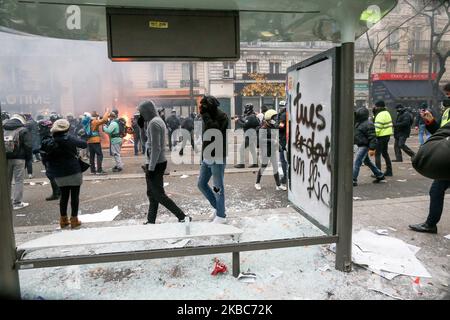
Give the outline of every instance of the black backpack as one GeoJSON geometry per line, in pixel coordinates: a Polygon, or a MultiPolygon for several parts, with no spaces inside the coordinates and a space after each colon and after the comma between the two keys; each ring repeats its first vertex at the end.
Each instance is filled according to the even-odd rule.
{"type": "Polygon", "coordinates": [[[124,138],[128,133],[126,122],[127,121],[123,118],[119,118],[117,122],[119,126],[119,136],[122,138],[124,138]]]}

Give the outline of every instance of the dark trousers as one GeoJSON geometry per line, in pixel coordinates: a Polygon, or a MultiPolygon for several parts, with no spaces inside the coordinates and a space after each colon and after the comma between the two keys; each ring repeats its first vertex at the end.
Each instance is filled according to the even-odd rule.
{"type": "MultiPolygon", "coordinates": [[[[170,129],[168,129],[168,136],[169,150],[172,150],[172,138],[173,132],[176,130],[170,129]]],[[[173,147],[175,147],[177,143],[177,141],[174,141],[173,147]]]]}
{"type": "Polygon", "coordinates": [[[446,190],[450,187],[450,180],[434,180],[432,184],[429,192],[430,198],[429,214],[426,222],[429,226],[435,226],[440,220],[443,210],[445,194],[446,190]]]}
{"type": "Polygon", "coordinates": [[[90,163],[90,168],[92,173],[94,173],[102,170],[103,153],[102,152],[101,143],[91,143],[87,145],[89,146],[90,163]],[[97,155],[97,168],[95,165],[95,158],[97,155]]]}
{"type": "Polygon", "coordinates": [[[64,187],[60,187],[61,192],[60,205],[60,215],[63,216],[67,216],[68,205],[69,197],[70,195],[71,201],[71,215],[72,217],[76,217],[78,215],[79,201],[80,190],[80,186],[68,186],[64,187]]]}
{"type": "Polygon", "coordinates": [[[395,137],[394,148],[396,159],[398,161],[402,161],[402,150],[411,157],[413,157],[415,154],[406,144],[407,137],[403,136],[398,136],[400,137],[395,137]]]}
{"type": "MultiPolygon", "coordinates": [[[[194,132],[192,129],[190,132],[189,130],[190,136],[190,142],[193,150],[196,152],[196,149],[194,143],[194,132]]],[[[179,155],[183,155],[183,151],[186,145],[187,145],[187,141],[183,138],[181,148],[179,153],[181,154],[179,155]]]]}
{"type": "Polygon", "coordinates": [[[154,171],[150,172],[146,172],[147,194],[150,203],[147,218],[148,223],[155,223],[159,204],[161,204],[165,207],[177,217],[179,221],[183,220],[185,216],[184,212],[166,195],[163,184],[164,184],[163,179],[164,173],[167,166],[167,161],[157,164],[154,171]]]}
{"type": "Polygon", "coordinates": [[[382,155],[384,159],[386,164],[386,173],[392,173],[392,165],[388,151],[388,146],[390,138],[390,136],[385,136],[381,137],[377,137],[378,142],[376,150],[375,163],[378,169],[381,171],[381,157],[382,155]]]}
{"type": "Polygon", "coordinates": [[[51,177],[46,173],[46,175],[50,182],[52,190],[52,195],[56,196],[60,196],[61,194],[61,193],[60,189],[56,183],[55,179],[51,177]]]}

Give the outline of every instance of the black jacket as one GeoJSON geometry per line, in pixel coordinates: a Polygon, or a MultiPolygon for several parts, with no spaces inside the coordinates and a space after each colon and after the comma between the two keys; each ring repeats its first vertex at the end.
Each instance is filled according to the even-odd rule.
{"type": "Polygon", "coordinates": [[[254,129],[256,130],[260,125],[258,118],[257,119],[256,114],[249,114],[251,115],[247,115],[243,118],[239,118],[238,121],[244,130],[244,132],[250,129],[254,129]]]}
{"type": "Polygon", "coordinates": [[[280,147],[281,148],[284,150],[286,149],[287,140],[286,133],[287,133],[286,128],[287,125],[286,120],[286,111],[283,111],[278,114],[279,139],[280,147]]]}
{"type": "Polygon", "coordinates": [[[189,131],[193,131],[194,129],[194,119],[190,116],[189,115],[186,119],[185,117],[181,123],[181,128],[185,129],[189,131]]]}
{"type": "Polygon", "coordinates": [[[450,180],[450,122],[436,131],[419,149],[419,150],[412,160],[413,167],[422,175],[429,178],[439,180],[450,180]]]}
{"type": "Polygon", "coordinates": [[[19,151],[12,155],[7,154],[7,159],[11,159],[30,160],[32,157],[32,136],[30,131],[18,119],[10,119],[5,122],[3,126],[3,130],[15,130],[19,128],[24,128],[19,134],[19,151]]]}
{"type": "Polygon", "coordinates": [[[369,116],[369,110],[366,108],[359,108],[355,113],[354,143],[358,146],[361,147],[365,146],[372,150],[375,150],[377,145],[377,141],[374,124],[368,120],[369,116]]]}
{"type": "MultiPolygon", "coordinates": [[[[227,135],[227,131],[229,120],[227,114],[217,108],[218,109],[213,109],[208,112],[202,113],[201,115],[203,122],[203,127],[202,158],[210,161],[209,154],[204,155],[205,148],[210,144],[214,142],[214,138],[209,141],[205,140],[204,137],[205,132],[210,129],[218,129],[222,134],[222,143],[223,141],[222,150],[222,160],[226,160],[227,135]]],[[[211,157],[216,157],[215,150],[211,152],[211,157]]]]}
{"type": "Polygon", "coordinates": [[[180,121],[178,117],[174,115],[170,115],[166,120],[166,124],[169,130],[173,131],[179,128],[180,126],[180,121]]]}
{"type": "Polygon", "coordinates": [[[53,138],[51,137],[43,138],[41,150],[46,154],[47,166],[47,173],[51,178],[69,176],[81,172],[81,168],[79,162],[77,148],[87,148],[87,142],[66,133],[67,134],[54,134],[53,138]]]}
{"type": "Polygon", "coordinates": [[[38,123],[34,120],[28,120],[25,126],[29,131],[31,133],[32,141],[32,151],[38,151],[40,148],[41,141],[39,133],[39,128],[38,123]]]}
{"type": "Polygon", "coordinates": [[[395,138],[402,137],[409,137],[410,135],[412,123],[413,119],[412,120],[412,116],[404,107],[403,109],[399,109],[397,117],[394,124],[394,136],[395,138]]]}

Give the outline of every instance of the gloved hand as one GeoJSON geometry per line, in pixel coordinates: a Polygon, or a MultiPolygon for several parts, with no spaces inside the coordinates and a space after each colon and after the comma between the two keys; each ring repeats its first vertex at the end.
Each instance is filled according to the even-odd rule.
{"type": "Polygon", "coordinates": [[[368,151],[368,155],[371,157],[375,156],[376,152],[375,150],[371,149],[368,151]]]}

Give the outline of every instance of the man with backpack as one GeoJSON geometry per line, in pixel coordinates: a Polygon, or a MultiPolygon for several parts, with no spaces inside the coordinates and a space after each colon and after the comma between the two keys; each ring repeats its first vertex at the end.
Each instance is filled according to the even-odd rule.
{"type": "Polygon", "coordinates": [[[3,126],[4,132],[4,141],[7,161],[8,177],[11,184],[14,176],[15,183],[13,197],[13,209],[16,210],[26,207],[30,204],[23,202],[23,186],[26,161],[32,160],[32,139],[31,134],[25,126],[26,122],[25,118],[19,114],[15,114],[8,120],[6,120],[3,126]]]}
{"type": "Polygon", "coordinates": [[[84,113],[83,117],[81,122],[84,130],[84,135],[87,139],[88,147],[89,151],[90,163],[91,174],[106,174],[102,168],[103,154],[101,145],[100,126],[107,123],[109,114],[107,111],[104,115],[100,120],[97,111],[93,111],[91,115],[89,112],[84,113]],[[95,164],[95,159],[97,161],[95,164]],[[95,165],[97,162],[97,166],[95,165]]]}
{"type": "Polygon", "coordinates": [[[104,125],[103,130],[106,134],[108,134],[110,138],[111,150],[113,156],[116,164],[112,169],[113,172],[121,172],[123,169],[123,163],[121,159],[121,155],[122,139],[126,134],[126,127],[121,120],[117,118],[117,114],[112,111],[109,115],[110,121],[108,124],[104,125]]]}

